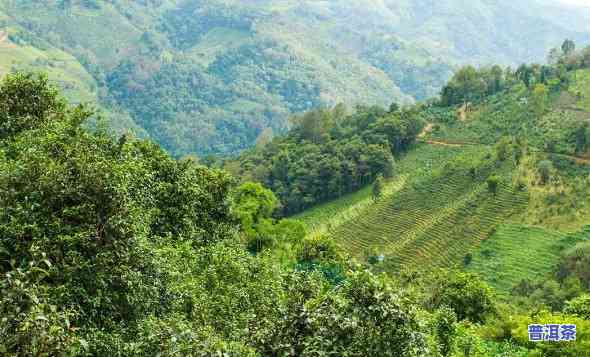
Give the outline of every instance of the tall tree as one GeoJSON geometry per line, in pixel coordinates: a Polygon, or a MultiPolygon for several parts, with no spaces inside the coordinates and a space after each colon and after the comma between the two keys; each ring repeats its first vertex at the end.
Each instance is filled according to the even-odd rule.
{"type": "Polygon", "coordinates": [[[563,43],[561,48],[563,52],[566,56],[570,56],[571,55],[575,52],[576,47],[575,42],[569,39],[566,39],[563,43]]]}
{"type": "Polygon", "coordinates": [[[383,193],[384,180],[382,175],[380,174],[374,182],[372,188],[372,198],[374,202],[377,202],[381,197],[383,193]]]}

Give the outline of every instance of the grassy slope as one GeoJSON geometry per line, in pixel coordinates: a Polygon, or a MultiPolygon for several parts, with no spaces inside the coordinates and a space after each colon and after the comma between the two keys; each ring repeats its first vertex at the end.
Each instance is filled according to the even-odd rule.
{"type": "Polygon", "coordinates": [[[590,226],[577,233],[571,234],[535,227],[518,224],[501,224],[491,238],[483,242],[478,250],[474,253],[472,262],[467,269],[477,273],[485,279],[500,292],[509,292],[512,287],[524,278],[534,279],[544,277],[554,269],[559,260],[560,251],[571,246],[580,240],[590,240],[590,226]]]}
{"type": "Polygon", "coordinates": [[[470,155],[483,155],[491,149],[491,145],[457,146],[421,146],[398,163],[405,182],[389,196],[374,205],[370,200],[370,188],[315,208],[298,216],[309,225],[329,230],[346,251],[362,260],[372,255],[385,255],[384,268],[395,271],[402,265],[418,268],[437,266],[462,265],[466,254],[472,254],[473,260],[466,269],[480,274],[501,292],[508,292],[513,285],[523,278],[535,279],[551,271],[558,260],[561,251],[584,239],[590,239],[590,232],[583,226],[589,223],[588,204],[590,200],[587,179],[590,175],[590,166],[582,162],[577,163],[566,156],[552,155],[533,151],[543,138],[569,135],[564,132],[568,122],[586,120],[590,95],[590,71],[579,71],[569,91],[553,97],[548,113],[538,120],[527,115],[527,110],[515,105],[514,100],[524,95],[518,90],[495,98],[473,111],[465,122],[457,122],[451,125],[439,123],[440,129],[430,134],[429,138],[442,141],[493,143],[496,139],[517,129],[512,122],[518,119],[541,127],[530,137],[531,151],[520,167],[501,170],[505,182],[496,197],[490,197],[483,181],[474,182],[461,172],[439,177],[436,169],[426,170],[425,158],[431,159],[435,150],[447,153],[433,164],[440,167],[470,155]],[[555,168],[551,185],[539,185],[536,170],[537,161],[547,158],[552,159],[555,168]],[[516,192],[511,185],[517,178],[525,181],[528,187],[527,192],[516,192]],[[422,174],[421,178],[415,170],[420,167],[422,174]],[[509,112],[516,115],[507,118],[509,112]]]}
{"type": "Polygon", "coordinates": [[[436,266],[447,266],[461,261],[462,257],[490,233],[497,223],[523,208],[526,201],[526,195],[514,192],[508,184],[503,185],[496,196],[489,195],[481,179],[473,180],[462,167],[474,156],[485,156],[487,149],[476,147],[456,147],[421,145],[416,150],[409,153],[397,163],[398,177],[389,183],[387,193],[375,204],[370,199],[370,187],[336,201],[319,206],[296,217],[302,220],[315,230],[329,232],[348,253],[362,260],[372,255],[385,255],[385,265],[390,269],[395,269],[404,264],[410,264],[415,267],[436,266]],[[454,165],[461,169],[451,169],[454,165]]]}
{"type": "MultiPolygon", "coordinates": [[[[325,227],[329,226],[334,228],[344,223],[340,217],[343,213],[350,210],[355,211],[363,212],[368,208],[374,205],[371,196],[371,186],[368,186],[358,191],[344,196],[338,199],[318,205],[294,216],[292,218],[300,220],[313,230],[321,227],[325,227]]],[[[448,157],[457,151],[450,148],[442,147],[434,147],[426,145],[419,145],[415,150],[411,151],[398,160],[396,164],[396,177],[388,182],[386,188],[384,189],[385,197],[397,191],[406,184],[408,177],[414,177],[414,179],[427,175],[432,166],[448,157]]]]}

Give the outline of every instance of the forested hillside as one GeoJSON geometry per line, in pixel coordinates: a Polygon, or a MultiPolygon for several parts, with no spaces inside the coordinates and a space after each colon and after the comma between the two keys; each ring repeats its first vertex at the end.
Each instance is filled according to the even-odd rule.
{"type": "MultiPolygon", "coordinates": [[[[250,182],[239,185],[226,173],[198,165],[191,159],[177,161],[151,142],[124,136],[115,139],[102,129],[89,131],[83,125],[93,112],[82,106],[71,107],[43,77],[17,73],[4,78],[0,86],[0,321],[0,354],[17,356],[46,355],[289,356],[346,355],[415,356],[526,356],[533,355],[581,357],[588,354],[588,243],[574,244],[589,239],[588,230],[568,239],[569,248],[553,258],[556,265],[537,281],[523,280],[513,290],[511,300],[503,298],[476,274],[454,270],[425,271],[410,259],[401,270],[387,271],[388,258],[373,257],[365,263],[348,256],[337,240],[318,231],[307,236],[307,226],[295,220],[277,220],[272,217],[279,204],[273,193],[259,184],[250,182]],[[529,342],[527,330],[529,323],[574,323],[578,329],[576,342],[529,342]]],[[[398,165],[399,174],[413,170],[422,184],[429,182],[429,159],[443,166],[460,152],[409,151],[407,163],[398,165]]],[[[404,185],[398,184],[390,190],[373,190],[373,209],[386,205],[385,197],[403,205],[395,194],[404,185]]],[[[437,175],[437,180],[453,179],[453,164],[437,175]]],[[[473,265],[486,279],[490,277],[475,255],[473,265]]],[[[384,120],[398,122],[402,116],[391,112],[384,120]]],[[[487,184],[494,197],[504,196],[501,190],[487,184]]],[[[418,203],[434,206],[438,201],[425,198],[418,203]]],[[[388,226],[388,217],[372,227],[388,226]]],[[[468,154],[468,160],[480,159],[479,155],[468,154]]],[[[493,251],[488,256],[501,252],[502,244],[493,251]]],[[[477,179],[488,173],[477,170],[477,179]]],[[[349,249],[356,256],[361,249],[349,249]]],[[[360,237],[351,236],[351,245],[360,237]]],[[[465,259],[468,271],[472,262],[465,259]]]]}
{"type": "Polygon", "coordinates": [[[212,0],[156,1],[124,0],[102,1],[98,0],[20,1],[1,0],[0,5],[0,74],[16,69],[35,69],[48,72],[73,102],[92,102],[102,108],[112,127],[119,133],[129,130],[156,141],[175,156],[235,153],[253,145],[259,137],[283,132],[289,127],[288,116],[320,106],[332,106],[338,103],[388,106],[391,102],[406,103],[435,96],[459,64],[499,63],[504,66],[541,58],[551,45],[566,37],[588,42],[588,10],[554,7],[542,1],[530,0],[517,2],[505,1],[389,1],[303,1],[283,0],[249,1],[212,0]]]}

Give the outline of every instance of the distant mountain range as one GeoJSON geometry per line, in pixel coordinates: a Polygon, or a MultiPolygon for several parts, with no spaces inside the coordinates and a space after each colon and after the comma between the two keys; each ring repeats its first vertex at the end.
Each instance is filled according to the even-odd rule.
{"type": "Polygon", "coordinates": [[[590,43],[590,9],[557,5],[553,2],[532,0],[511,1],[503,0],[341,0],[323,1],[301,0],[110,0],[60,0],[56,1],[0,0],[0,74],[15,69],[48,71],[51,78],[58,81],[73,102],[97,101],[117,132],[129,130],[157,141],[174,155],[197,154],[231,154],[251,146],[262,133],[280,132],[287,128],[290,114],[337,103],[389,105],[393,101],[406,103],[434,96],[457,67],[464,63],[516,65],[526,61],[542,61],[547,51],[569,37],[580,45],[590,43]]]}

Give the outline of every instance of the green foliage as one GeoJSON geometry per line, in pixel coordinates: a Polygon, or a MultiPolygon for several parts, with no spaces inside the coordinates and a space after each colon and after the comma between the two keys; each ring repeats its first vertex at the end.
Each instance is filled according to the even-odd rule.
{"type": "Polygon", "coordinates": [[[19,355],[54,355],[61,354],[74,355],[80,352],[80,348],[85,342],[70,332],[74,329],[70,321],[75,315],[74,311],[53,304],[48,287],[38,284],[49,276],[48,270],[53,267],[44,253],[40,253],[37,247],[31,247],[32,260],[29,261],[27,266],[16,268],[7,273],[0,281],[0,348],[1,354],[15,353],[19,355]]]}
{"type": "Polygon", "coordinates": [[[343,355],[418,356],[425,354],[425,342],[423,336],[419,332],[418,320],[415,314],[415,309],[400,296],[394,292],[391,284],[385,276],[375,276],[367,272],[357,272],[348,277],[347,282],[337,291],[329,295],[314,308],[309,315],[309,330],[315,332],[305,342],[305,348],[302,355],[312,354],[316,351],[323,351],[327,354],[343,355]]]}
{"type": "Polygon", "coordinates": [[[293,119],[294,127],[288,135],[274,140],[263,148],[257,148],[243,154],[235,161],[226,161],[226,166],[229,170],[237,163],[240,175],[261,182],[275,193],[282,203],[283,214],[292,214],[329,199],[333,199],[371,184],[379,174],[392,176],[394,172],[393,153],[402,153],[410,148],[423,125],[422,113],[418,107],[399,112],[388,113],[377,107],[359,107],[353,115],[345,115],[338,106],[330,110],[318,109],[293,119]]]}
{"type": "Polygon", "coordinates": [[[299,243],[303,240],[307,233],[306,225],[300,221],[288,219],[282,219],[275,225],[274,230],[274,234],[278,242],[287,242],[291,244],[295,244],[299,243]]]}
{"type": "Polygon", "coordinates": [[[562,281],[569,277],[579,278],[585,288],[590,288],[590,242],[582,242],[577,244],[573,247],[565,251],[562,258],[562,261],[559,266],[557,275],[559,280],[562,281]]]}
{"type": "Polygon", "coordinates": [[[563,312],[570,315],[574,315],[587,320],[590,320],[590,295],[586,294],[575,298],[567,302],[563,312]]]}
{"type": "Polygon", "coordinates": [[[482,100],[485,96],[494,94],[502,90],[504,87],[505,78],[502,69],[496,66],[488,69],[477,70],[471,66],[467,66],[460,69],[453,77],[446,86],[442,89],[441,100],[442,105],[447,106],[464,103],[475,102],[482,100]]]}
{"type": "MultiPolygon", "coordinates": [[[[502,222],[490,237],[483,242],[473,253],[473,261],[467,269],[479,275],[500,293],[509,293],[512,288],[524,279],[535,281],[551,274],[554,268],[560,261],[560,253],[564,248],[568,249],[574,245],[576,241],[572,236],[556,231],[534,226],[528,226],[520,224],[502,222]]],[[[531,294],[533,289],[526,289],[525,296],[531,294]]]]}
{"type": "Polygon", "coordinates": [[[512,152],[513,146],[512,140],[508,137],[504,137],[495,145],[496,156],[499,161],[505,161],[508,159],[512,152]]]}
{"type": "Polygon", "coordinates": [[[248,232],[256,228],[257,225],[270,218],[278,206],[278,202],[272,191],[266,189],[259,183],[248,182],[241,185],[236,191],[234,195],[234,210],[240,221],[244,230],[248,232]]]}
{"type": "Polygon", "coordinates": [[[491,176],[486,180],[488,191],[494,195],[496,195],[498,190],[498,186],[500,185],[500,181],[501,181],[500,177],[496,175],[492,175],[494,176],[491,176]]]}
{"type": "Polygon", "coordinates": [[[535,86],[533,90],[532,95],[533,107],[537,116],[543,115],[546,109],[548,98],[548,92],[547,88],[544,84],[540,83],[535,86]]]}
{"type": "Polygon", "coordinates": [[[53,119],[65,110],[64,100],[60,98],[55,87],[48,85],[48,80],[46,76],[40,75],[36,76],[32,74],[17,73],[9,75],[2,79],[0,86],[0,139],[5,139],[26,130],[40,127],[47,121],[53,119]]]}
{"type": "Polygon", "coordinates": [[[492,289],[476,275],[462,272],[450,273],[443,271],[432,277],[432,281],[427,291],[428,297],[427,305],[431,308],[439,308],[445,306],[452,308],[459,320],[468,320],[474,322],[484,322],[487,315],[495,311],[492,296],[492,289]]]}
{"type": "MultiPolygon", "coordinates": [[[[172,294],[167,289],[166,273],[158,268],[151,244],[176,240],[188,242],[191,247],[201,247],[228,238],[234,229],[228,199],[231,180],[224,174],[197,166],[190,161],[176,162],[152,144],[125,137],[117,142],[102,131],[88,132],[80,126],[92,113],[82,107],[71,109],[53,107],[51,111],[39,109],[37,121],[45,124],[25,127],[0,143],[0,233],[0,285],[3,291],[2,308],[8,318],[2,321],[3,348],[10,353],[62,354],[83,349],[96,350],[103,340],[92,331],[105,330],[124,345],[128,329],[134,328],[146,315],[166,313],[171,307],[172,294]]],[[[45,83],[26,91],[15,91],[7,102],[14,103],[8,114],[3,106],[0,117],[5,125],[9,113],[27,113],[30,103],[46,94],[46,103],[60,102],[54,89],[45,83]]],[[[24,87],[30,83],[30,76],[14,75],[11,86],[24,87]]]]}
{"type": "Polygon", "coordinates": [[[436,340],[438,345],[440,354],[443,356],[450,356],[452,351],[456,334],[456,328],[457,318],[453,309],[442,306],[436,313],[434,319],[434,328],[436,340]]]}
{"type": "Polygon", "coordinates": [[[329,263],[333,263],[341,260],[341,256],[334,241],[328,237],[320,235],[314,235],[303,240],[298,250],[297,258],[300,263],[312,264],[329,263]]]}
{"type": "Polygon", "coordinates": [[[384,184],[383,176],[379,175],[373,184],[372,189],[372,195],[373,201],[377,201],[381,198],[384,184]]]}
{"type": "Polygon", "coordinates": [[[587,355],[590,347],[590,337],[587,329],[590,328],[590,322],[581,318],[569,315],[553,313],[542,311],[531,316],[521,316],[517,323],[517,327],[513,333],[514,338],[518,343],[531,349],[531,354],[554,357],[561,356],[565,356],[570,357],[587,355]],[[577,327],[577,338],[575,343],[567,342],[553,343],[555,342],[546,342],[538,343],[530,342],[527,329],[529,324],[575,324],[577,327]]]}
{"type": "Polygon", "coordinates": [[[576,152],[583,154],[587,152],[590,148],[590,126],[587,122],[583,122],[578,124],[578,126],[575,131],[575,142],[576,152]]]}

